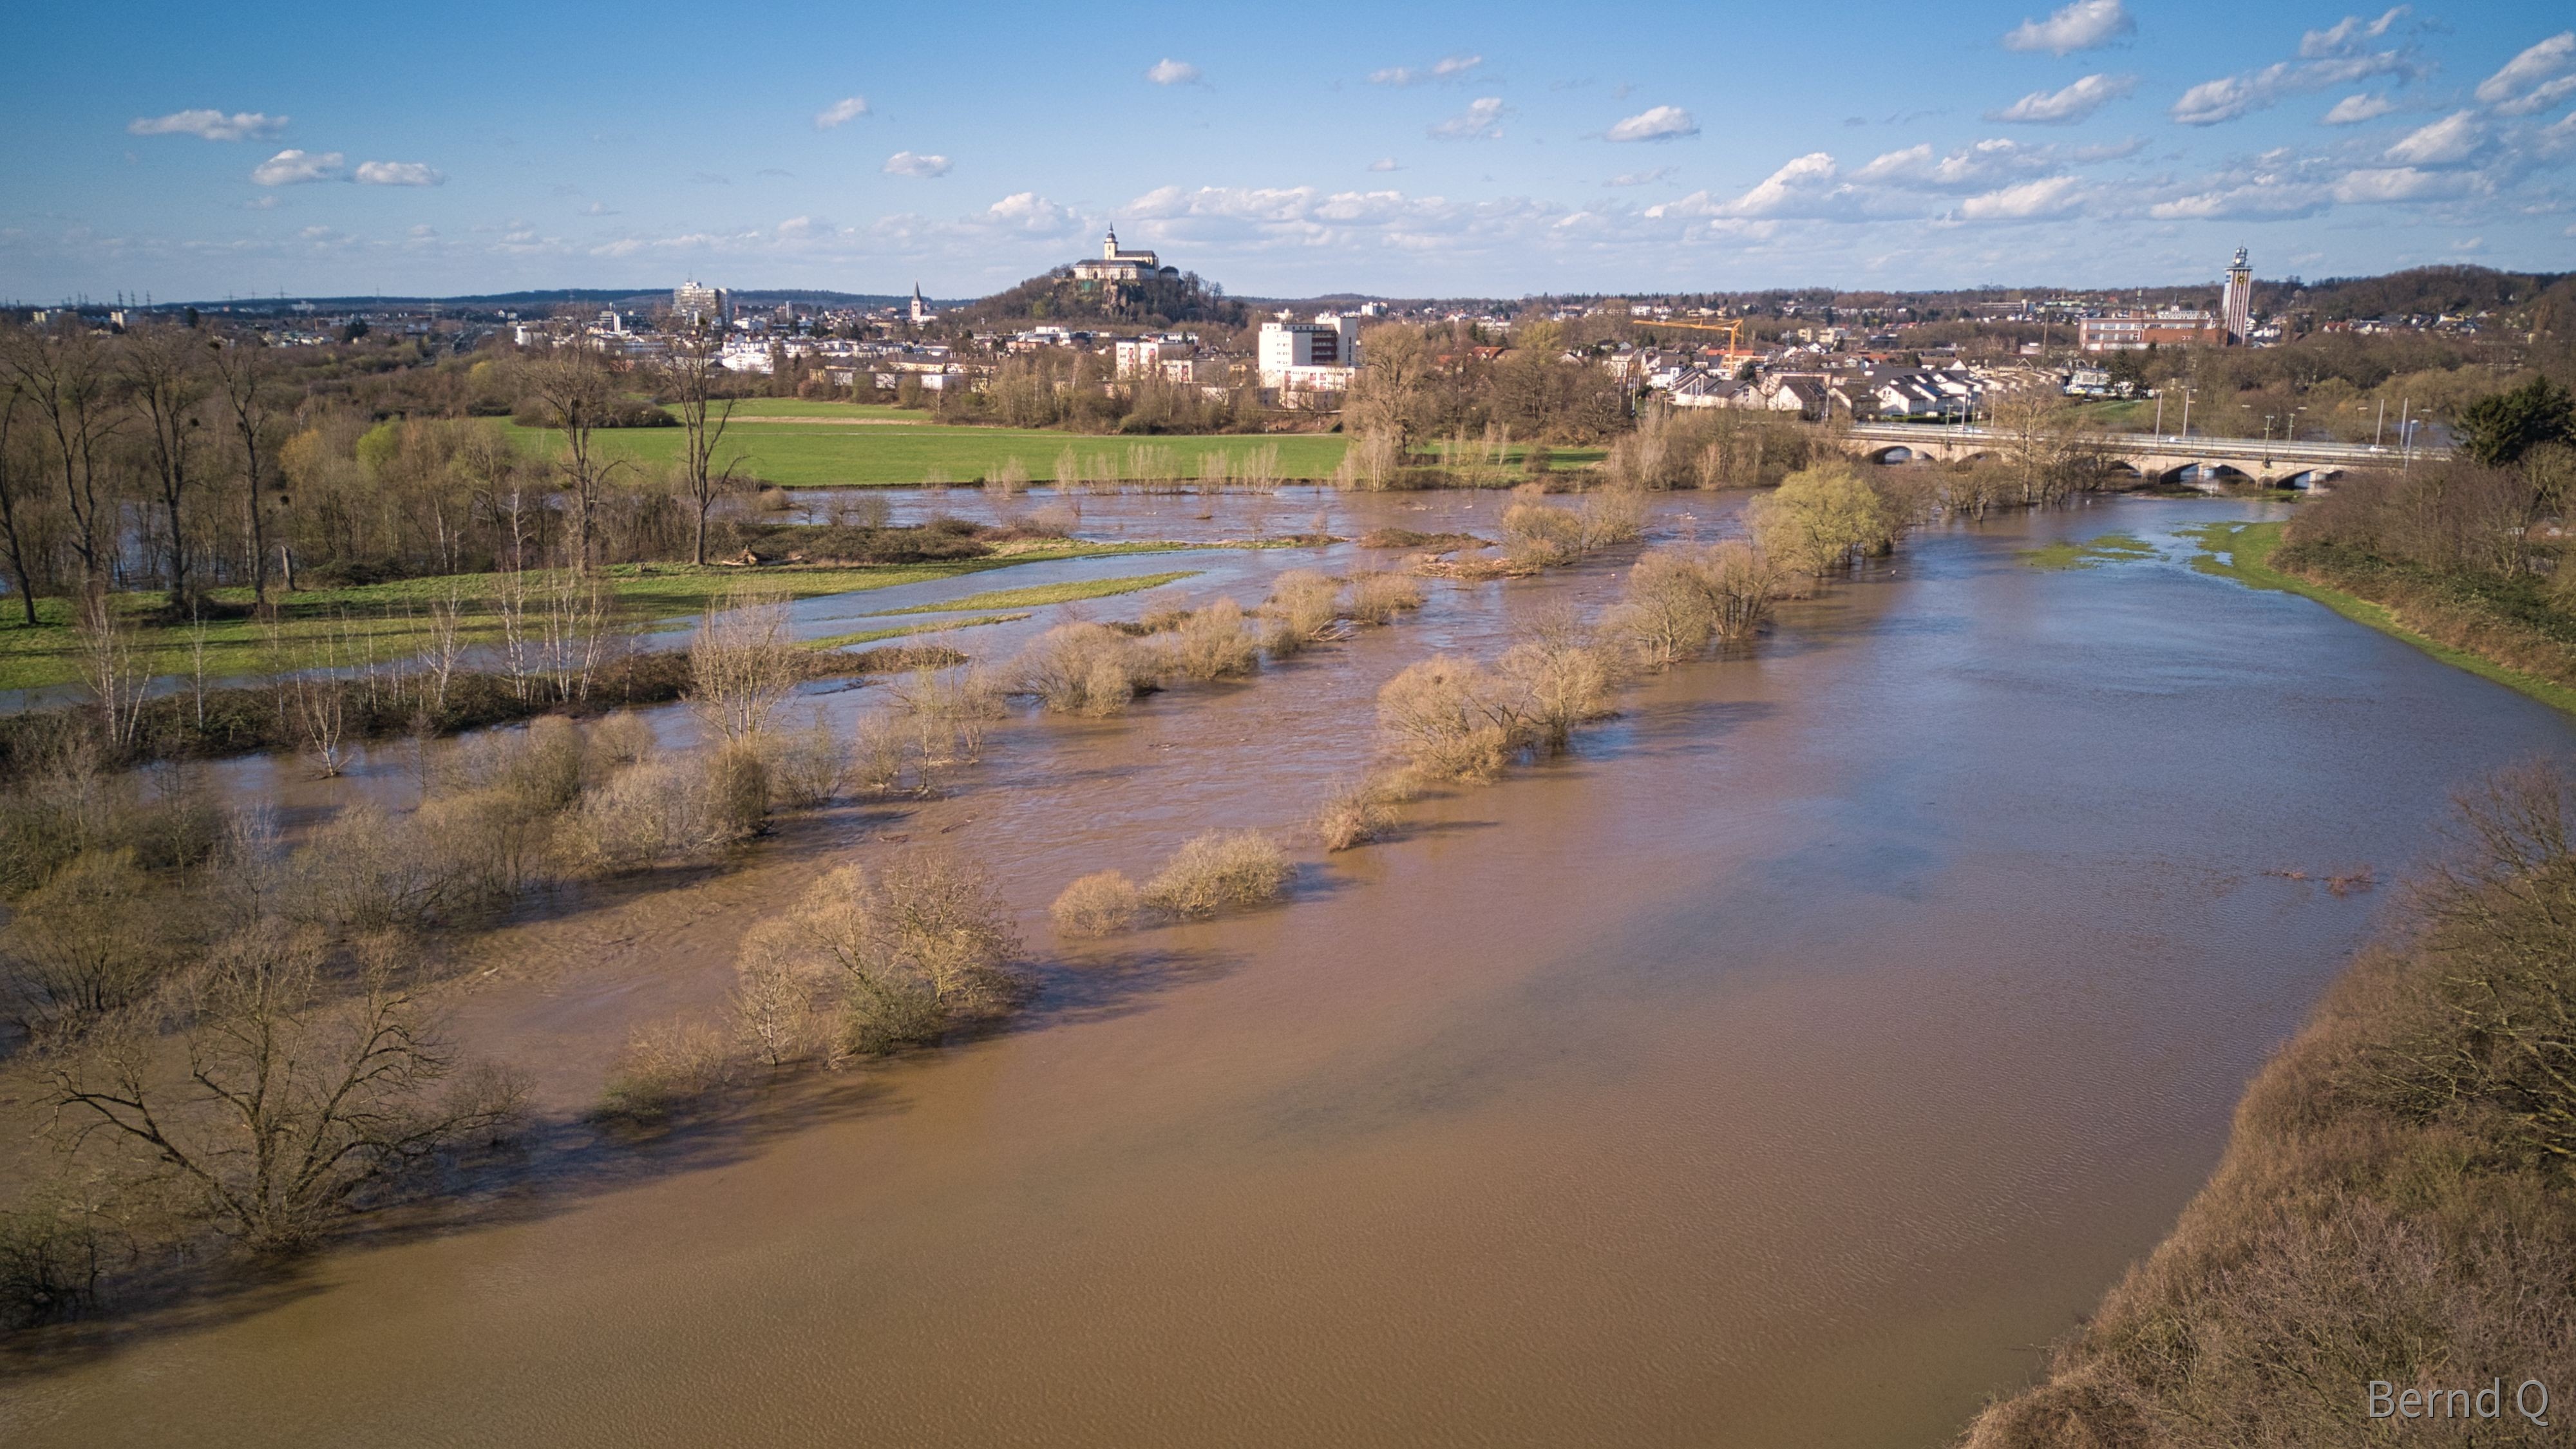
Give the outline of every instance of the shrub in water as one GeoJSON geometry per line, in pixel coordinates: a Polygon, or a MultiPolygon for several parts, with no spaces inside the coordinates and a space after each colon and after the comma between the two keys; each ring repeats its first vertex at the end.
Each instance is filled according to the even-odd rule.
{"type": "Polygon", "coordinates": [[[1179,919],[1197,919],[1225,910],[1255,907],[1280,898],[1296,870],[1280,847],[1266,835],[1252,831],[1206,833],[1187,842],[1144,889],[1143,900],[1156,910],[1179,919]]]}

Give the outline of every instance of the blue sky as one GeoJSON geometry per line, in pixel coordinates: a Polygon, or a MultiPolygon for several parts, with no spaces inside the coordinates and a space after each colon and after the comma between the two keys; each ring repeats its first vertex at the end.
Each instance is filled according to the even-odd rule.
{"type": "Polygon", "coordinates": [[[12,81],[0,93],[0,296],[435,293],[674,283],[979,295],[1092,249],[1104,224],[1241,294],[1517,295],[1539,291],[2159,283],[2205,279],[2242,243],[2264,276],[2356,274],[2436,261],[2576,269],[2576,14],[2536,3],[2384,8],[2146,0],[1878,5],[1001,5],[77,5],[41,0],[12,11],[12,81]]]}

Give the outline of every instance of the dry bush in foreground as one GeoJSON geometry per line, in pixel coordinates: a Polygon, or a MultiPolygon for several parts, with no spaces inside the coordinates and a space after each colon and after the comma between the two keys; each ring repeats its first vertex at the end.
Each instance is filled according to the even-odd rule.
{"type": "Polygon", "coordinates": [[[1178,919],[1198,919],[1229,909],[1248,909],[1280,898],[1296,869],[1275,841],[1256,831],[1215,832],[1205,833],[1184,844],[1145,888],[1142,899],[1153,909],[1178,919]]]}
{"type": "Polygon", "coordinates": [[[1787,582],[1764,554],[1746,544],[1729,542],[1706,547],[1670,546],[1648,550],[1630,571],[1624,596],[1603,622],[1605,635],[1621,644],[1637,667],[1656,672],[1700,653],[1713,641],[1736,642],[1752,637],[1768,618],[1774,601],[1788,592],[1787,582]]]}
{"type": "Polygon", "coordinates": [[[1117,933],[1131,926],[1142,907],[1142,896],[1133,881],[1123,872],[1112,870],[1085,875],[1070,883],[1050,905],[1050,916],[1059,932],[1071,936],[1097,937],[1117,933]]]}
{"type": "Polygon", "coordinates": [[[1498,661],[1497,672],[1515,694],[1515,714],[1525,737],[1535,746],[1552,752],[1565,750],[1577,725],[1612,714],[1611,691],[1616,677],[1606,652],[1594,646],[1578,615],[1561,609],[1541,618],[1498,661]]]}
{"type": "Polygon", "coordinates": [[[703,1024],[673,1020],[636,1029],[611,1067],[597,1115],[636,1123],[657,1122],[703,1102],[730,1082],[735,1058],[721,1033],[703,1024]]]}
{"type": "Polygon", "coordinates": [[[2057,1347],[2043,1383],[1988,1408],[1967,1436],[1972,1449],[2361,1445],[2457,1435],[2462,1443],[2556,1442],[2516,1415],[2510,1398],[2522,1379],[2576,1381],[2576,1201],[2569,1159],[2576,1137],[2576,857],[2568,850],[2568,778],[2545,768],[2507,775],[2464,802],[2465,856],[2416,890],[2394,943],[2358,959],[2301,1032],[2249,1087],[2220,1167],[2155,1253],[2128,1273],[2079,1333],[2057,1347]],[[2430,1425],[2370,1421],[2365,1397],[2375,1380],[2398,1392],[2484,1388],[2501,1374],[2503,1403],[2493,1419],[2469,1419],[2444,1395],[2430,1425]]]}
{"type": "Polygon", "coordinates": [[[1014,664],[1019,691],[1036,696],[1048,711],[1099,717],[1122,713],[1141,685],[1152,682],[1150,664],[1132,639],[1100,623],[1074,622],[1056,626],[1025,647],[1014,664]]]}
{"type": "Polygon", "coordinates": [[[814,709],[806,729],[790,734],[760,736],[771,804],[781,809],[802,810],[819,808],[836,799],[847,782],[850,766],[849,754],[831,730],[820,706],[814,709]]]}
{"type": "Polygon", "coordinates": [[[51,1067],[50,1098],[84,1150],[121,1152],[134,1169],[151,1174],[222,1232],[266,1252],[304,1248],[340,1219],[380,1199],[441,1156],[508,1130],[524,1095],[515,1080],[490,1068],[461,1071],[433,1034],[408,984],[412,969],[390,937],[363,941],[353,990],[325,989],[326,950],[318,933],[274,928],[243,933],[220,946],[157,1006],[124,1011],[51,1067]],[[180,1052],[168,1050],[161,1026],[177,1020],[180,1052]]]}
{"type": "Polygon", "coordinates": [[[1443,655],[1413,664],[1381,687],[1376,706],[1381,730],[1410,763],[1428,778],[1482,781],[1498,776],[1523,738],[1524,726],[1508,684],[1472,660],[1443,655]]]}
{"type": "Polygon", "coordinates": [[[1571,563],[1582,554],[1586,530],[1583,519],[1574,511],[1550,506],[1537,500],[1545,493],[1540,485],[1530,484],[1514,489],[1514,501],[1504,512],[1501,529],[1505,556],[1511,564],[1524,567],[1551,567],[1571,563]]]}
{"type": "Polygon", "coordinates": [[[70,1034],[150,995],[176,960],[169,919],[128,849],[78,855],[17,902],[0,932],[0,980],[8,989],[7,1012],[30,1037],[42,1041],[70,1034]]]}
{"type": "Polygon", "coordinates": [[[1349,582],[1350,616],[1361,623],[1380,625],[1390,623],[1398,613],[1422,607],[1425,597],[1421,584],[1411,577],[1391,572],[1368,570],[1354,573],[1349,582]]]}

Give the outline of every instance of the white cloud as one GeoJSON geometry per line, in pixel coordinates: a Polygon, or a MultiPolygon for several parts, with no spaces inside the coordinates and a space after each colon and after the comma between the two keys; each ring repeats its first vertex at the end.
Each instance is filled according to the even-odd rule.
{"type": "Polygon", "coordinates": [[[2380,203],[2433,199],[2456,194],[2464,188],[2456,176],[2409,167],[2356,169],[2346,174],[2333,188],[2334,200],[2347,203],[2380,203]]]}
{"type": "Polygon", "coordinates": [[[2508,114],[2528,114],[2544,109],[2576,92],[2576,76],[2552,80],[2576,65],[2576,31],[2566,31],[2545,39],[2524,50],[2477,87],[2476,98],[2508,114]]]}
{"type": "Polygon", "coordinates": [[[414,225],[408,232],[411,237],[427,239],[436,237],[437,233],[434,227],[425,223],[414,225]]]}
{"type": "Polygon", "coordinates": [[[607,206],[604,202],[594,200],[584,207],[582,214],[589,216],[609,216],[621,214],[607,206]]]}
{"type": "Polygon", "coordinates": [[[2205,126],[2235,120],[2253,111],[2268,108],[2286,96],[2391,74],[2409,80],[2417,68],[2401,50],[2298,62],[2279,62],[2259,70],[2205,82],[2191,87],[2173,105],[2169,114],[2178,124],[2205,126]]]}
{"type": "Polygon", "coordinates": [[[1614,142],[1662,141],[1699,135],[1699,126],[1688,110],[1664,104],[1619,121],[1605,133],[1605,139],[1614,142]]]}
{"type": "Polygon", "coordinates": [[[275,208],[279,203],[279,199],[274,193],[266,193],[251,199],[243,204],[246,208],[264,210],[275,208]]]}
{"type": "Polygon", "coordinates": [[[2359,16],[2348,16],[2330,28],[2304,32],[2299,49],[2299,56],[2312,59],[2351,56],[2362,53],[2364,42],[2382,38],[2395,23],[2410,13],[2410,6],[2401,5],[2386,11],[2374,21],[2365,22],[2359,16]]]}
{"type": "Polygon", "coordinates": [[[2335,126],[2361,124],[2395,110],[2395,103],[2383,96],[2366,93],[2361,93],[2346,97],[2325,113],[2320,124],[2335,126]]]}
{"type": "Polygon", "coordinates": [[[2083,184],[2078,177],[2062,175],[2038,179],[1968,198],[1959,208],[1960,215],[1969,219],[2027,220],[2061,215],[2075,208],[2083,200],[2083,184]]]}
{"type": "Polygon", "coordinates": [[[249,176],[253,183],[263,186],[277,186],[337,179],[345,162],[344,153],[334,152],[317,154],[290,148],[279,152],[256,168],[249,176]]]}
{"type": "Polygon", "coordinates": [[[2128,95],[2136,86],[2135,76],[2096,74],[2081,78],[2060,90],[2032,92],[2002,111],[1989,113],[1987,119],[2001,122],[2031,124],[2072,124],[2086,119],[2110,101],[2128,95]]]}
{"type": "Polygon", "coordinates": [[[1428,127],[1428,134],[1435,139],[1495,139],[1501,135],[1500,121],[1512,113],[1500,97],[1486,97],[1473,100],[1465,112],[1428,127]]]}
{"type": "Polygon", "coordinates": [[[2279,220],[2308,216],[2324,209],[2328,199],[2325,190],[2312,186],[2257,184],[2185,195],[2150,206],[2147,215],[2158,220],[2279,220]]]}
{"type": "Polygon", "coordinates": [[[1383,157],[1371,163],[1367,169],[1372,172],[1392,172],[1402,169],[1394,157],[1383,157]]]}
{"type": "Polygon", "coordinates": [[[1166,57],[1150,68],[1144,77],[1154,84],[1166,86],[1198,82],[1203,74],[1196,65],[1166,57]]]}
{"type": "Polygon", "coordinates": [[[2485,140],[2485,134],[2473,112],[2463,110],[2418,129],[2390,147],[2386,153],[2386,159],[2411,166],[2454,165],[2469,159],[2485,140]]]}
{"type": "Polygon", "coordinates": [[[2002,38],[2006,49],[2028,52],[2044,51],[2062,56],[2075,51],[2099,48],[2135,32],[2136,25],[2119,0],[2075,0],[2042,21],[2028,19],[2002,38]]]}
{"type": "Polygon", "coordinates": [[[154,118],[135,117],[125,129],[133,135],[183,134],[196,136],[209,141],[233,141],[270,138],[282,132],[289,120],[284,116],[271,116],[261,113],[235,113],[228,115],[215,109],[190,109],[154,118]]]}
{"type": "Polygon", "coordinates": [[[1607,187],[1622,188],[1652,184],[1666,179],[1676,168],[1665,165],[1646,172],[1627,173],[1611,178],[1603,183],[1607,187]]]}
{"type": "Polygon", "coordinates": [[[935,154],[925,155],[905,150],[891,155],[881,169],[885,174],[928,179],[945,175],[951,168],[950,157],[935,154]]]}
{"type": "MultiPolygon", "coordinates": [[[[1839,183],[1837,165],[1830,153],[1814,152],[1793,159],[1732,202],[1719,208],[1721,214],[1740,217],[1815,216],[1847,211],[1856,194],[1850,186],[1839,183]]],[[[1922,148],[1928,157],[1929,147],[1922,148]]]]}
{"type": "Polygon", "coordinates": [[[443,174],[423,163],[371,161],[359,164],[354,179],[361,184],[424,187],[441,185],[446,178],[443,174]]]}
{"type": "Polygon", "coordinates": [[[1078,220],[1071,211],[1032,192],[1013,193],[995,203],[972,220],[981,224],[1033,235],[1059,235],[1078,225],[1078,220]]]}
{"type": "Polygon", "coordinates": [[[870,106],[863,96],[850,96],[838,101],[818,112],[813,119],[814,128],[819,131],[836,128],[854,119],[869,114],[870,106]]]}
{"type": "Polygon", "coordinates": [[[1374,84],[1396,86],[1409,86],[1437,80],[1450,80],[1463,77],[1483,64],[1483,56],[1474,54],[1458,54],[1446,57],[1427,67],[1420,68],[1397,66],[1372,71],[1367,78],[1374,84]]]}

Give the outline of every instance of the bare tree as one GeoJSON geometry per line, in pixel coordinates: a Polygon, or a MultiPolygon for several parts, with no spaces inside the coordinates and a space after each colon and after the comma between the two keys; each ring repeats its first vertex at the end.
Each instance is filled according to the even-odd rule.
{"type": "Polygon", "coordinates": [[[119,372],[146,436],[146,448],[156,500],[165,515],[169,612],[172,618],[192,611],[196,594],[183,515],[200,480],[197,464],[202,441],[200,408],[213,390],[192,334],[162,323],[128,333],[120,355],[119,372]]]}
{"type": "Polygon", "coordinates": [[[780,595],[737,589],[717,598],[704,616],[691,646],[692,702],[711,728],[728,740],[763,734],[775,709],[791,695],[803,674],[799,652],[789,635],[788,607],[780,595]]]}
{"type": "Polygon", "coordinates": [[[150,657],[138,646],[131,622],[121,617],[103,589],[86,593],[80,603],[78,667],[100,713],[102,737],[116,752],[129,748],[135,740],[152,671],[150,657]]]}
{"type": "Polygon", "coordinates": [[[31,470],[21,470],[19,449],[12,445],[24,401],[23,390],[13,382],[7,385],[5,399],[0,399],[0,541],[5,543],[26,626],[38,625],[34,580],[26,559],[25,529],[21,514],[23,494],[31,492],[35,482],[31,470]]]}
{"type": "Polygon", "coordinates": [[[612,408],[615,396],[607,361],[595,350],[580,342],[559,344],[527,370],[542,412],[563,435],[563,454],[556,464],[566,486],[567,553],[576,572],[590,567],[600,489],[615,466],[596,454],[594,432],[612,408]]]}
{"type": "Polygon", "coordinates": [[[328,1228],[443,1152],[505,1128],[518,1114],[522,1094],[515,1082],[495,1071],[459,1071],[428,1025],[391,947],[375,941],[359,963],[357,990],[335,1001],[322,988],[326,952],[319,934],[263,926],[229,940],[153,1011],[127,1012],[53,1067],[51,1097],[78,1147],[100,1139],[137,1152],[224,1232],[263,1252],[290,1252],[308,1246],[328,1228]],[[184,1065],[171,1063],[157,1029],[164,1014],[181,1019],[184,1065]]]}
{"type": "Polygon", "coordinates": [[[104,352],[95,338],[75,325],[48,332],[13,330],[0,345],[0,378],[13,384],[34,409],[59,470],[63,496],[72,526],[71,543],[83,566],[85,588],[94,593],[104,589],[115,559],[117,512],[112,478],[103,454],[120,421],[109,393],[110,376],[104,352]]]}
{"type": "Polygon", "coordinates": [[[261,346],[254,338],[217,339],[212,345],[212,368],[224,415],[229,419],[239,446],[255,604],[265,604],[268,567],[265,513],[261,494],[262,480],[274,463],[268,445],[278,418],[262,388],[268,369],[261,346]]]}
{"type": "Polygon", "coordinates": [[[731,397],[716,398],[716,387],[723,374],[720,338],[701,320],[673,345],[664,374],[684,431],[684,484],[694,507],[693,564],[705,566],[709,512],[718,498],[735,487],[738,459],[729,459],[718,469],[713,457],[729,424],[735,403],[731,397]]]}

